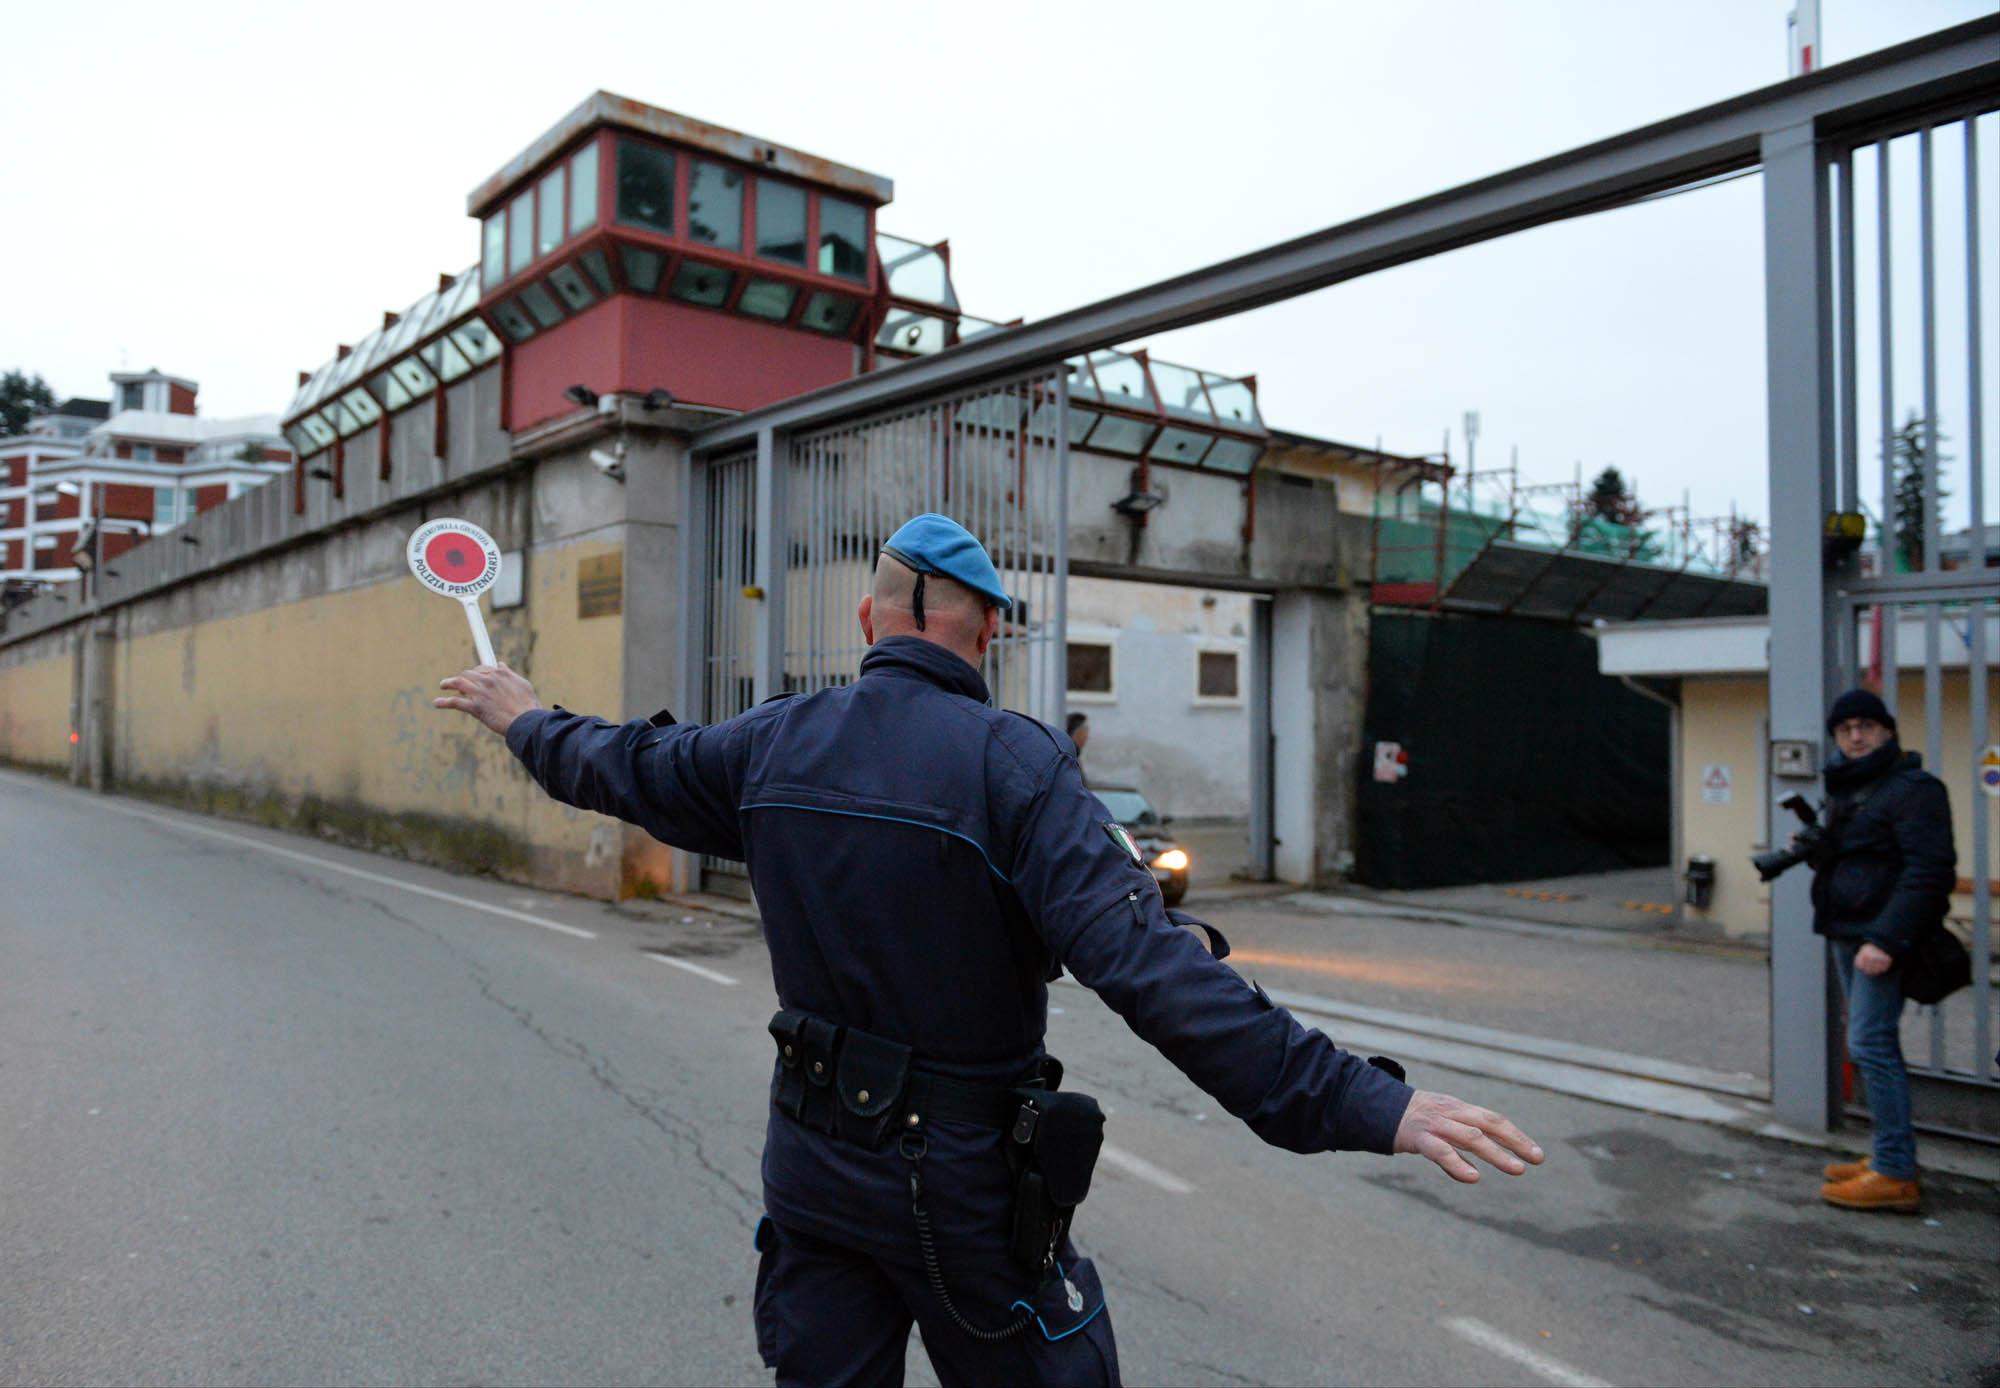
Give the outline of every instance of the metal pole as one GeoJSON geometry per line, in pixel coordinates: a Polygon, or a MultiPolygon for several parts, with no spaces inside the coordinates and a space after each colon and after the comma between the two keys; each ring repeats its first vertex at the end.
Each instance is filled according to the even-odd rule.
{"type": "Polygon", "coordinates": [[[1272,658],[1274,601],[1264,594],[1251,600],[1248,685],[1250,699],[1249,720],[1250,786],[1249,869],[1253,880],[1270,881],[1274,874],[1274,776],[1272,722],[1272,658]]]}
{"type": "MultiPolygon", "coordinates": [[[[1982,321],[1982,295],[1976,119],[1964,120],[1965,164],[1968,402],[1966,445],[1969,517],[1967,565],[1977,568],[1986,562],[1982,321]]],[[[1991,959],[1992,905],[1990,879],[1992,868],[1990,841],[1993,801],[1975,785],[1971,799],[1973,960],[1982,962],[1991,959]]],[[[1988,686],[1987,618],[2000,610],[2000,603],[1974,601],[1967,606],[1971,625],[1967,667],[1970,719],[1969,758],[1976,768],[1991,732],[1988,686]]],[[[1974,1073],[1988,1082],[1996,1078],[1989,968],[1976,966],[1970,1002],[1974,1010],[1974,1073]]]]}
{"type": "MultiPolygon", "coordinates": [[[[1769,698],[1771,739],[1823,746],[1821,720],[1831,684],[1830,658],[1836,648],[1821,560],[1821,535],[1834,481],[1832,441],[1825,433],[1831,335],[1828,320],[1828,233],[1821,159],[1810,121],[1762,137],[1772,553],[1769,698]]],[[[1778,1121],[1807,1130],[1828,1130],[1838,1119],[1833,979],[1824,942],[1812,933],[1808,875],[1794,872],[1774,882],[1771,901],[1772,1099],[1778,1121]]],[[[1811,777],[1780,779],[1774,772],[1766,801],[1770,842],[1782,842],[1789,816],[1775,804],[1785,793],[1814,791],[1811,777]]]]}
{"type": "Polygon", "coordinates": [[[1058,366],[1055,375],[1054,465],[1052,507],[1054,532],[1053,601],[1049,639],[1053,709],[1059,713],[1066,712],[1067,674],[1067,588],[1069,576],[1069,488],[1070,470],[1069,371],[1066,363],[1058,366]]]}
{"type": "MultiPolygon", "coordinates": [[[[708,467],[706,458],[690,453],[682,467],[679,488],[679,519],[677,584],[680,600],[676,608],[679,620],[680,676],[674,702],[681,718],[698,721],[703,717],[703,697],[707,652],[707,566],[710,561],[708,525],[708,467]]],[[[675,889],[681,892],[699,891],[699,856],[676,847],[671,860],[675,889]]]]}
{"type": "MultiPolygon", "coordinates": [[[[1896,513],[1893,319],[1890,148],[1887,139],[1877,143],[1878,359],[1882,440],[1880,570],[1884,577],[1894,572],[1900,544],[1896,513]]],[[[1899,706],[1900,676],[1898,610],[1893,602],[1884,601],[1877,607],[1882,655],[1882,699],[1893,717],[1899,706]]]]}

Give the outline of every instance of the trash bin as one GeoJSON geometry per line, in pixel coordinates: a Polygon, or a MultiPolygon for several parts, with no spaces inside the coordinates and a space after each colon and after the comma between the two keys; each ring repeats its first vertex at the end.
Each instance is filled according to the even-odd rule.
{"type": "Polygon", "coordinates": [[[1717,870],[1714,858],[1706,854],[1694,854],[1688,860],[1685,873],[1685,903],[1698,910],[1706,911],[1712,903],[1717,870]]]}

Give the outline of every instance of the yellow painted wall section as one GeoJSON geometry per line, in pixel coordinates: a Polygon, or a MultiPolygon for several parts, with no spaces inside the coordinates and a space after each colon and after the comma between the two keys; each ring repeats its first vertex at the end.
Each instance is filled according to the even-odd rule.
{"type": "Polygon", "coordinates": [[[1684,907],[1687,921],[1708,924],[1731,935],[1765,935],[1768,931],[1768,888],[1759,881],[1747,858],[1764,841],[1763,721],[1767,705],[1767,683],[1761,679],[1683,680],[1680,726],[1683,740],[1679,802],[1682,807],[1685,854],[1707,854],[1715,860],[1718,882],[1710,911],[1684,907]],[[1704,799],[1704,776],[1714,777],[1716,768],[1724,768],[1730,782],[1727,803],[1718,803],[1721,792],[1712,785],[1704,799]]]}
{"type": "Polygon", "coordinates": [[[43,658],[17,663],[0,663],[0,760],[33,766],[67,769],[72,753],[69,741],[74,672],[74,655],[66,649],[43,658]]]}
{"type": "MultiPolygon", "coordinates": [[[[295,806],[311,797],[337,816],[348,807],[492,828],[534,852],[536,877],[551,884],[607,894],[616,888],[620,839],[614,821],[556,804],[535,787],[499,739],[462,714],[432,708],[439,680],[477,661],[461,606],[403,578],[122,641],[116,677],[115,777],[168,790],[221,786],[250,798],[276,796],[295,806]]],[[[581,620],[576,617],[576,565],[582,559],[619,550],[616,543],[584,541],[531,553],[525,605],[486,617],[498,656],[535,679],[542,701],[615,714],[620,704],[622,620],[618,615],[581,620]]],[[[486,863],[504,875],[527,875],[528,863],[486,863]]]]}
{"type": "MultiPolygon", "coordinates": [[[[1767,685],[1763,679],[1685,679],[1682,688],[1683,783],[1681,789],[1687,854],[1710,853],[1717,862],[1717,890],[1710,912],[1687,911],[1689,921],[1707,921],[1731,935],[1760,936],[1768,934],[1768,888],[1759,882],[1747,856],[1765,839],[1762,726],[1767,707],[1767,685]],[[1733,784],[1729,804],[1703,802],[1703,770],[1714,763],[1731,767],[1733,784]]],[[[1944,781],[1950,801],[1960,880],[1970,879],[1973,868],[1974,757],[1991,739],[1971,728],[1967,672],[1946,670],[1941,681],[1941,761],[1925,766],[1944,781]]],[[[1922,673],[1905,672],[1898,687],[1898,735],[1905,750],[1924,752],[1926,740],[1922,673]]],[[[1989,709],[2000,709],[2000,672],[1990,672],[1989,709]]],[[[1962,920],[1970,915],[1970,897],[1955,896],[1951,915],[1962,920]]]]}

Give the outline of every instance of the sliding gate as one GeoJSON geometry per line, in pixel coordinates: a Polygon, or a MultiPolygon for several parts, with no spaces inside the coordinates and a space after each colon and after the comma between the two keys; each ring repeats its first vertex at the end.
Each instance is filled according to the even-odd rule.
{"type": "MultiPolygon", "coordinates": [[[[721,721],[777,694],[808,693],[855,680],[866,646],[856,615],[882,545],[906,519],[929,510],[957,519],[984,542],[1013,601],[981,669],[996,704],[1056,723],[1064,705],[1068,445],[1066,375],[1052,372],[798,433],[761,432],[754,447],[693,458],[684,499],[688,536],[683,589],[700,610],[690,613],[687,702],[702,722],[721,721]]],[[[700,879],[707,890],[745,891],[743,864],[705,857],[700,879]]]]}
{"type": "Polygon", "coordinates": [[[1920,1077],[1919,1116],[1951,1128],[1980,1126],[1964,1087],[2000,1088],[1992,967],[1996,804],[1988,778],[2000,777],[1994,659],[2000,655],[2000,525],[1993,520],[1996,487],[1994,413],[2000,402],[2000,344],[1996,344],[1996,183],[2000,183],[2000,122],[1990,96],[1951,113],[1828,149],[1827,196],[1832,209],[1831,268],[1838,510],[1861,515],[1866,539],[1853,575],[1830,585],[1838,684],[1877,688],[1897,719],[1901,739],[1948,788],[1957,842],[1958,879],[1950,923],[1973,952],[1973,985],[1934,1008],[1909,1008],[1903,1045],[1913,1074],[1920,1077]]]}

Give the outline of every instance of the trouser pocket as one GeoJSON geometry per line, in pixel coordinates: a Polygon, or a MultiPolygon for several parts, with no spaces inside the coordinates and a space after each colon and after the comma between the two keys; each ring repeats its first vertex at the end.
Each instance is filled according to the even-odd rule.
{"type": "Polygon", "coordinates": [[[1032,1297],[1015,1302],[1015,1309],[1031,1309],[1034,1320],[1022,1337],[1025,1353],[1033,1367],[1033,1383],[1046,1385],[1119,1385],[1120,1379],[1115,1339],[1100,1280],[1091,1259],[1077,1256],[1072,1245],[1056,1266],[1055,1274],[1043,1282],[1032,1297]]]}
{"type": "Polygon", "coordinates": [[[778,1233],[776,1226],[767,1214],[760,1218],[753,1239],[753,1245],[760,1255],[754,1290],[752,1312],[757,1344],[761,1360],[767,1368],[777,1368],[777,1322],[774,1305],[776,1294],[774,1271],[776,1260],[778,1233]]]}

